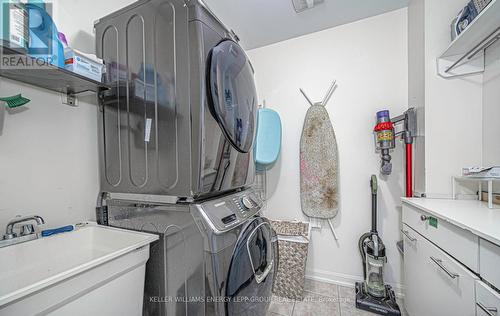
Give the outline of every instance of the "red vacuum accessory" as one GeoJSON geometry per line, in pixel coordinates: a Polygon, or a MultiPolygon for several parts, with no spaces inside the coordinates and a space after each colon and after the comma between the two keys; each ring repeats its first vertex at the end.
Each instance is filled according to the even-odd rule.
{"type": "Polygon", "coordinates": [[[406,145],[406,189],[405,191],[406,197],[412,197],[413,195],[413,165],[413,154],[412,150],[413,148],[411,143],[407,144],[406,145]]]}
{"type": "Polygon", "coordinates": [[[393,131],[394,127],[393,128],[393,123],[389,121],[390,122],[381,122],[376,125],[374,129],[374,132],[389,131],[393,131]]]}

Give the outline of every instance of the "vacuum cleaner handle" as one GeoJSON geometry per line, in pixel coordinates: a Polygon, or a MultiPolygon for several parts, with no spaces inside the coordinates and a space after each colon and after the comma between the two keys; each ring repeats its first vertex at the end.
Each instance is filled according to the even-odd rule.
{"type": "Polygon", "coordinates": [[[373,175],[372,174],[370,183],[371,187],[372,195],[376,195],[377,193],[378,188],[377,177],[376,175],[373,175]]]}
{"type": "Polygon", "coordinates": [[[370,183],[371,187],[372,195],[372,226],[371,233],[374,234],[378,234],[377,229],[377,193],[378,189],[377,176],[372,174],[370,183]]]}

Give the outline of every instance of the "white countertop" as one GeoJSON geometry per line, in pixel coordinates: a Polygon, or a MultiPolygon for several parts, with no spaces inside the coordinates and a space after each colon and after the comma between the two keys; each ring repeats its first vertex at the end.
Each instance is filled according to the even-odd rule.
{"type": "Polygon", "coordinates": [[[430,199],[426,198],[402,198],[402,202],[408,204],[423,210],[438,218],[449,222],[459,227],[470,231],[474,234],[495,244],[500,245],[500,209],[489,209],[486,202],[474,200],[430,199]]]}

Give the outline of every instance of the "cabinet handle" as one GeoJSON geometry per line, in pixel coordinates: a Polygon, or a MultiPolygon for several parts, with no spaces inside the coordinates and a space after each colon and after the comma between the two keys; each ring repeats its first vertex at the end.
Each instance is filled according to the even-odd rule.
{"type": "Polygon", "coordinates": [[[404,231],[406,230],[401,229],[401,231],[403,234],[404,235],[412,242],[418,241],[417,240],[417,239],[412,237],[409,235],[409,231],[404,231]]]}
{"type": "Polygon", "coordinates": [[[431,256],[430,259],[437,265],[453,279],[454,279],[460,276],[459,274],[450,272],[443,264],[442,260],[440,259],[435,258],[431,256]]]}
{"type": "Polygon", "coordinates": [[[482,309],[488,316],[497,316],[494,314],[497,314],[498,310],[497,308],[493,307],[487,307],[481,303],[479,302],[477,302],[476,305],[482,309]]]}

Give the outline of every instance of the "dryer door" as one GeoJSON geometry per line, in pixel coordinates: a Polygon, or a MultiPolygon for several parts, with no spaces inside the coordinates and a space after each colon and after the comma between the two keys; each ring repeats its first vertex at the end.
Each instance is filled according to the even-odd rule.
{"type": "Polygon", "coordinates": [[[272,293],[272,289],[278,265],[277,239],[269,223],[266,219],[258,217],[251,222],[244,230],[240,236],[234,251],[229,270],[226,289],[226,312],[228,316],[239,315],[265,315],[269,306],[272,293]]]}
{"type": "Polygon", "coordinates": [[[224,40],[211,50],[208,58],[207,79],[207,90],[209,107],[212,114],[233,147],[240,152],[244,153],[248,153],[252,147],[256,122],[257,101],[257,96],[254,78],[254,72],[247,56],[241,47],[235,42],[231,40],[224,40]]]}

